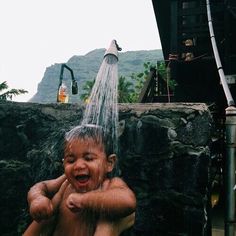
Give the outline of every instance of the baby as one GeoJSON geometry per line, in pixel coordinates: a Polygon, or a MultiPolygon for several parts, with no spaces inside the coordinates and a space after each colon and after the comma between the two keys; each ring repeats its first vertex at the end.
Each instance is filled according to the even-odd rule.
{"type": "Polygon", "coordinates": [[[122,179],[117,177],[109,178],[108,174],[112,172],[116,162],[116,155],[113,153],[111,140],[108,134],[104,132],[103,127],[92,125],[85,125],[76,127],[67,133],[65,137],[63,165],[65,174],[58,178],[53,180],[49,180],[38,183],[31,188],[28,194],[28,200],[30,209],[30,213],[34,220],[23,235],[28,236],[46,235],[61,236],[69,235],[70,236],[106,236],[117,235],[134,224],[134,213],[136,206],[136,199],[134,194],[122,179]]]}

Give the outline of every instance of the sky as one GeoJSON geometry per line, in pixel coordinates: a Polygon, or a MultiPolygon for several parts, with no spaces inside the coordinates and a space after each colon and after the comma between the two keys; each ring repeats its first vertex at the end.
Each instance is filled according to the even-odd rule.
{"type": "Polygon", "coordinates": [[[24,89],[28,91],[28,94],[17,96],[12,100],[20,102],[27,102],[37,91],[38,83],[42,80],[46,68],[56,63],[66,63],[73,55],[84,55],[93,50],[99,48],[108,48],[112,40],[116,39],[123,52],[138,50],[146,50],[161,49],[161,45],[157,25],[151,0],[48,0],[0,0],[0,82],[7,81],[9,88],[24,89]]]}

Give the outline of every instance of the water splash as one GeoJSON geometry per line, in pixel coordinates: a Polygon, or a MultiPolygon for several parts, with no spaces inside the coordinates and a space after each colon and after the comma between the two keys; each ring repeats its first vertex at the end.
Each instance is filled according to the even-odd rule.
{"type": "Polygon", "coordinates": [[[117,52],[118,48],[115,40],[113,40],[110,48],[112,48],[112,52],[106,52],[104,58],[97,75],[91,94],[89,98],[89,103],[87,104],[81,124],[92,124],[102,126],[106,132],[110,133],[112,137],[113,145],[113,149],[116,154],[117,150],[117,142],[118,110],[117,100],[118,82],[118,61],[117,52]]]}

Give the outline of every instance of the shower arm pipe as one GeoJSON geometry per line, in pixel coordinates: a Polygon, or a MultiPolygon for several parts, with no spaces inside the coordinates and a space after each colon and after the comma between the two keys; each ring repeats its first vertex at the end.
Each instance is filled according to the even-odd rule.
{"type": "Polygon", "coordinates": [[[65,68],[69,71],[71,75],[72,85],[72,94],[78,94],[78,87],[77,82],[74,76],[73,70],[68,66],[64,63],[62,63],[61,66],[59,81],[58,92],[61,85],[62,85],[64,70],[65,68]]]}
{"type": "Polygon", "coordinates": [[[210,34],[211,42],[213,50],[216,63],[218,72],[220,77],[221,83],[223,87],[224,93],[226,97],[228,106],[234,106],[235,104],[235,103],[232,96],[228,86],[228,84],[225,77],[224,71],[222,67],[221,61],[219,55],[217,46],[215,38],[213,26],[211,14],[210,1],[208,0],[206,0],[207,13],[209,30],[210,34]]]}

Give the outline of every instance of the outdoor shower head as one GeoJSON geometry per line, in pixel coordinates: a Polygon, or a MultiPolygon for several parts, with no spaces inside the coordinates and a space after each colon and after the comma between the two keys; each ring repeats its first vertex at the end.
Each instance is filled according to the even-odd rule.
{"type": "Polygon", "coordinates": [[[107,55],[114,55],[117,59],[118,61],[118,51],[120,51],[123,49],[119,47],[116,41],[117,40],[112,40],[110,46],[106,51],[104,55],[105,58],[107,55]]]}

